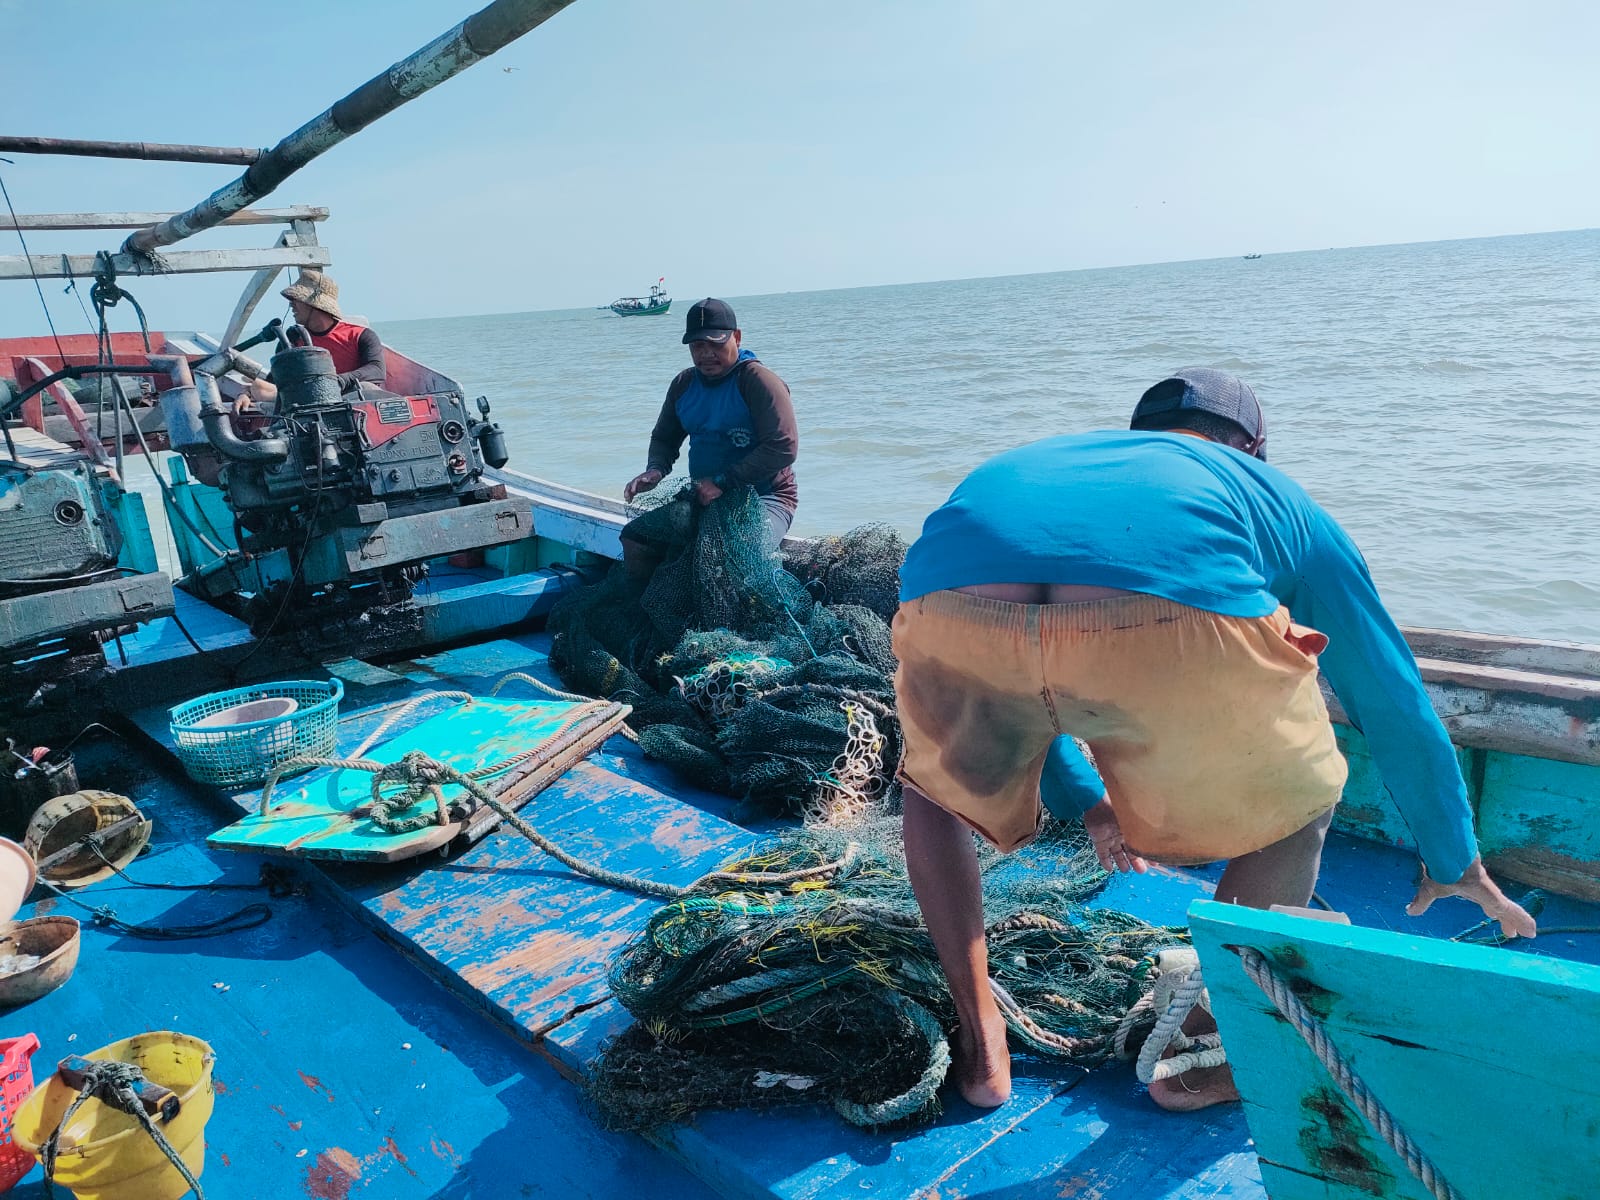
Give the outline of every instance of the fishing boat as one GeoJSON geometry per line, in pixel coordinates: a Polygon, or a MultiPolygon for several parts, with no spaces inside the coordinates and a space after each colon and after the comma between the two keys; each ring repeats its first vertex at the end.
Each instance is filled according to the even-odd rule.
{"type": "MultiPolygon", "coordinates": [[[[545,622],[553,606],[620,558],[623,503],[518,471],[485,402],[470,409],[456,379],[389,346],[382,392],[336,399],[281,325],[245,334],[280,270],[330,265],[319,207],[256,208],[242,181],[187,212],[21,216],[18,229],[133,230],[120,252],[0,258],[0,279],[83,277],[130,292],[159,245],[163,274],[238,269],[249,279],[220,336],[141,333],[0,337],[5,462],[0,463],[0,709],[21,751],[11,777],[48,797],[31,814],[47,880],[19,915],[29,921],[79,918],[71,964],[44,954],[25,980],[0,977],[0,1005],[48,967],[48,987],[4,1016],[8,1071],[35,1038],[34,1077],[64,1105],[78,1054],[128,1055],[130,1035],[164,1036],[162,1054],[200,1040],[188,1074],[157,1085],[152,1122],[175,1129],[178,1112],[209,1110],[195,1165],[211,1200],[272,1195],[438,1197],[534,1195],[705,1197],[1273,1197],[1585,1195],[1600,1139],[1594,1124],[1600,909],[1600,647],[1438,630],[1404,631],[1459,754],[1487,862],[1507,881],[1542,890],[1545,936],[1526,949],[1487,945],[1460,904],[1401,921],[1415,853],[1359,734],[1333,705],[1351,771],[1318,891],[1350,924],[1211,903],[1215,870],[1187,867],[1113,878],[1094,902],[1158,924],[1189,925],[1243,1103],[1179,1117],[1151,1106],[1126,1066],[1087,1071],[1022,1058],[1010,1102],[983,1113],[948,1095],[941,1117],[909,1128],[858,1128],[817,1106],[712,1112],[641,1135],[609,1133],[593,1121],[578,1083],[632,1019],[607,982],[612,959],[661,905],[616,883],[617,878],[685,885],[743,854],[773,827],[732,798],[691,785],[625,736],[620,704],[564,693],[545,622]],[[399,763],[415,751],[479,773],[541,842],[495,808],[398,832],[374,828],[363,754],[399,763]],[[236,399],[263,368],[250,343],[303,372],[282,422],[239,435],[236,399]],[[177,547],[176,576],[160,567],[150,514],[127,482],[127,457],[165,452],[161,506],[177,547]],[[253,251],[167,251],[203,219],[281,230],[274,245],[253,251]],[[303,732],[322,766],[270,783],[251,772],[252,758],[303,732]],[[143,856],[121,855],[115,837],[149,838],[143,856]],[[246,711],[264,688],[281,706],[246,711]],[[137,817],[99,797],[130,796],[137,817]]],[[[110,1195],[150,1196],[148,1148],[110,1195]]],[[[458,70],[486,51],[430,45],[458,70]]],[[[57,1179],[88,1156],[63,1145],[57,1179]]]]}
{"type": "Polygon", "coordinates": [[[608,307],[610,311],[620,316],[660,315],[666,313],[670,308],[672,301],[664,292],[664,276],[650,287],[648,297],[624,297],[612,302],[608,307]]]}
{"type": "Polygon", "coordinates": [[[1248,261],[1261,259],[1262,255],[1258,253],[1251,253],[1243,256],[1244,259],[1248,261]]]}

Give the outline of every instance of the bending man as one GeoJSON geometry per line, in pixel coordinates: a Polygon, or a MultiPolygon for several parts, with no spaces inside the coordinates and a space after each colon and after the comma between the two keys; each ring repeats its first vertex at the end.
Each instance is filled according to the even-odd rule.
{"type": "MultiPolygon", "coordinates": [[[[1299,486],[1264,462],[1264,420],[1252,389],[1229,374],[1191,368],[1150,388],[1135,409],[1132,431],[1051,438],[1001,455],[978,467],[927,520],[902,569],[902,604],[894,623],[897,704],[903,731],[904,834],[911,879],[960,1014],[955,1076],[965,1098],[982,1107],[1004,1102],[1011,1082],[1004,1024],[989,990],[979,876],[970,830],[1007,852],[1032,840],[1042,819],[1041,776],[1054,809],[1081,812],[1106,869],[1144,870],[1146,858],[1178,865],[1228,860],[1215,898],[1256,907],[1307,904],[1315,884],[1325,834],[1347,774],[1317,682],[1319,663],[1353,723],[1364,732],[1379,770],[1413,832],[1428,872],[1409,910],[1416,915],[1443,894],[1470,898],[1511,935],[1533,936],[1533,919],[1503,895],[1482,867],[1454,750],[1424,691],[1413,657],[1380,601],[1360,553],[1341,528],[1299,486]],[[1082,738],[1094,753],[1092,769],[1064,734],[1082,738]]],[[[1166,1107],[1191,1108],[1238,1097],[1226,1066],[1153,1085],[1151,1096],[1166,1107]]]]}

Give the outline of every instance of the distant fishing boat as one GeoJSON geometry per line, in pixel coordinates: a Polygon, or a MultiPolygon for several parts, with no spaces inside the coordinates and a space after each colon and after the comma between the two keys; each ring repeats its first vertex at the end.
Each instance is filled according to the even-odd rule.
{"type": "Polygon", "coordinates": [[[1262,255],[1258,253],[1253,253],[1242,256],[1246,260],[1254,260],[1261,259],[1262,255]]]}
{"type": "Polygon", "coordinates": [[[648,297],[628,297],[620,298],[607,306],[613,312],[621,316],[665,314],[669,309],[672,301],[664,292],[664,276],[651,286],[648,297]]]}

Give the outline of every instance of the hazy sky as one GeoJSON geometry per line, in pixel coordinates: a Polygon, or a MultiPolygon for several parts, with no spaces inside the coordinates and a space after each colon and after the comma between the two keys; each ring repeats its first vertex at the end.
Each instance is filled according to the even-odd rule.
{"type": "MultiPolygon", "coordinates": [[[[708,4],[690,0],[579,0],[542,28],[342,144],[290,179],[268,203],[323,203],[334,212],[323,230],[348,309],[380,320],[596,305],[665,277],[673,295],[736,295],[1595,226],[1600,185],[1600,93],[1592,57],[1600,39],[1600,8],[1590,3],[1038,3],[947,0],[708,4]]],[[[471,12],[471,0],[277,0],[269,6],[221,0],[0,0],[0,37],[12,69],[0,103],[0,133],[267,146],[471,12]]],[[[233,168],[13,156],[0,170],[20,212],[186,208],[239,173],[233,168]]],[[[130,283],[158,326],[221,328],[244,277],[130,283]]],[[[44,331],[31,284],[0,286],[0,332],[44,331]]],[[[34,236],[34,251],[111,249],[121,235],[34,236]]],[[[81,331],[84,316],[59,282],[45,284],[60,327],[81,331]]],[[[204,244],[271,244],[260,228],[212,236],[204,244]]]]}

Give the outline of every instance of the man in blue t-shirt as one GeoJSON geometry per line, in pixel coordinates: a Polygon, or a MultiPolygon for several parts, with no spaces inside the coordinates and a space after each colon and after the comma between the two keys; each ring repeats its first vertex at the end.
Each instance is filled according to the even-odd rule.
{"type": "MultiPolygon", "coordinates": [[[[732,308],[726,302],[709,296],[690,307],[682,340],[690,349],[693,365],[677,374],[671,382],[650,438],[646,469],[626,483],[623,494],[628,502],[658,486],[671,470],[686,438],[695,504],[706,506],[731,488],[754,486],[768,527],[768,549],[777,549],[792,522],[798,504],[794,468],[800,439],[789,387],[750,351],[742,347],[742,331],[732,308]]],[[[634,572],[647,575],[659,561],[656,550],[630,537],[626,527],[622,536],[624,561],[634,572]]]]}
{"type": "MultiPolygon", "coordinates": [[[[1144,871],[1147,858],[1178,865],[1227,860],[1216,899],[1258,907],[1307,904],[1315,883],[1323,841],[1347,774],[1317,682],[1320,665],[1414,833],[1427,873],[1409,910],[1417,915],[1442,895],[1460,895],[1478,904],[1509,935],[1534,936],[1533,918],[1505,897],[1483,869],[1455,753],[1426,695],[1414,661],[1349,537],[1296,483],[1264,462],[1265,426],[1254,391],[1227,373],[1194,367],[1156,384],[1141,397],[1129,431],[1051,438],[998,456],[976,469],[927,520],[902,569],[901,606],[894,623],[897,707],[903,732],[904,830],[909,874],[959,1010],[956,1079],[968,1102],[992,1107],[1010,1092],[1005,1027],[988,987],[980,883],[970,828],[1004,851],[1029,842],[1042,820],[1041,799],[1061,817],[1081,814],[1105,869],[1144,871]]],[[[1151,1096],[1166,1108],[1194,1108],[1238,1097],[1226,1066],[1152,1083],[1151,1096]]]]}

